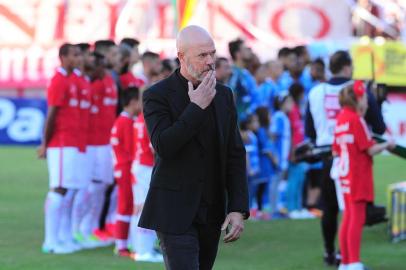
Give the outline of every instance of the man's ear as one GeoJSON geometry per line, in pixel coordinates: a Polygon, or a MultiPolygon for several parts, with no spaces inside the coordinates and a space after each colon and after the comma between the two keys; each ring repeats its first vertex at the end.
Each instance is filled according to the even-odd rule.
{"type": "Polygon", "coordinates": [[[183,62],[184,58],[184,53],[182,52],[178,52],[177,55],[180,62],[183,62]]]}

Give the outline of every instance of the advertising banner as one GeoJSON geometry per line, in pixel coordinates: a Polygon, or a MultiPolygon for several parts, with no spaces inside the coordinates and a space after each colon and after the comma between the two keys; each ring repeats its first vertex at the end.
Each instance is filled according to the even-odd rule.
{"type": "Polygon", "coordinates": [[[392,86],[406,86],[406,47],[404,43],[393,41],[378,40],[377,42],[364,42],[354,44],[351,50],[352,56],[354,60],[354,77],[357,79],[375,79],[376,82],[386,84],[392,86]]]}
{"type": "Polygon", "coordinates": [[[47,105],[45,99],[28,99],[4,98],[0,97],[0,144],[36,145],[40,144],[43,133],[43,128],[46,115],[46,111],[47,105]]]}
{"type": "Polygon", "coordinates": [[[100,39],[110,39],[118,41],[125,37],[134,37],[141,41],[141,51],[148,49],[164,56],[176,56],[175,40],[179,28],[191,24],[204,26],[214,37],[219,55],[228,56],[227,42],[240,36],[244,38],[262,59],[268,59],[275,56],[276,50],[283,46],[327,41],[334,42],[343,42],[351,37],[351,21],[343,18],[350,18],[350,9],[346,1],[336,0],[275,0],[269,1],[253,0],[99,0],[0,0],[0,88],[23,88],[44,86],[58,64],[58,46],[63,42],[79,43],[84,42],[92,43],[100,39]]]}

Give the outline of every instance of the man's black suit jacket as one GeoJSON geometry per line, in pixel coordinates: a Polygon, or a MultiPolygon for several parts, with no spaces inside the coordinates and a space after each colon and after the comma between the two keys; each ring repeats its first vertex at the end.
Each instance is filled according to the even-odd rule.
{"type": "MultiPolygon", "coordinates": [[[[139,224],[139,226],[165,233],[182,234],[191,226],[199,207],[203,190],[204,165],[202,166],[204,151],[204,141],[211,138],[202,138],[199,131],[207,116],[208,112],[190,101],[185,84],[180,77],[179,69],[169,77],[150,87],[143,95],[143,108],[145,120],[152,145],[155,151],[155,164],[152,174],[150,186],[139,224]]],[[[213,99],[218,133],[221,173],[221,200],[224,214],[231,212],[242,212],[247,219],[249,215],[246,169],[246,155],[237,124],[237,116],[231,89],[221,84],[216,84],[216,95],[213,99]]]]}

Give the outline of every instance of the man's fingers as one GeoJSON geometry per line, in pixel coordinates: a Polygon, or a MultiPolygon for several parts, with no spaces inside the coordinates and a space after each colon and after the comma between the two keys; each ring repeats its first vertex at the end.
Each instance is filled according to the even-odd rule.
{"type": "Polygon", "coordinates": [[[215,73],[214,71],[213,74],[209,81],[207,85],[209,89],[214,89],[216,84],[216,80],[215,73]]]}
{"type": "Polygon", "coordinates": [[[230,221],[228,216],[227,216],[221,228],[222,231],[226,229],[229,223],[229,221],[230,221]]]}
{"type": "Polygon", "coordinates": [[[213,72],[213,71],[210,70],[203,79],[200,85],[204,86],[203,87],[207,85],[209,80],[210,80],[211,76],[213,72]]]}
{"type": "Polygon", "coordinates": [[[225,243],[232,242],[238,240],[243,230],[243,228],[242,227],[237,225],[238,226],[232,226],[232,228],[230,232],[224,237],[224,241],[225,243]]]}
{"type": "Polygon", "coordinates": [[[230,231],[225,235],[223,239],[225,243],[226,242],[229,242],[232,238],[235,232],[236,228],[233,226],[232,226],[230,231]]]}
{"type": "Polygon", "coordinates": [[[212,88],[213,82],[216,78],[215,72],[211,70],[210,69],[205,78],[206,79],[207,77],[207,79],[203,85],[203,86],[206,87],[206,91],[207,90],[211,88],[212,88]]]}
{"type": "Polygon", "coordinates": [[[193,84],[189,81],[188,82],[188,91],[190,92],[194,90],[193,88],[193,84]]]}

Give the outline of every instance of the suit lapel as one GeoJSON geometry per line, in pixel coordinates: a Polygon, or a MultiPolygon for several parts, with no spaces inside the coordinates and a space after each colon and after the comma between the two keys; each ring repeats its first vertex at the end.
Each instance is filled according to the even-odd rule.
{"type": "MultiPolygon", "coordinates": [[[[174,109],[175,113],[174,118],[177,119],[182,113],[190,102],[190,99],[188,95],[186,87],[179,79],[176,74],[176,72],[175,71],[172,75],[171,80],[171,86],[169,95],[169,99],[171,104],[174,109]]],[[[202,138],[198,135],[199,136],[195,136],[195,140],[204,148],[204,138],[202,138]]]]}
{"type": "Polygon", "coordinates": [[[171,86],[169,95],[170,101],[177,114],[176,116],[179,116],[184,110],[190,101],[189,97],[188,96],[187,91],[182,83],[177,76],[175,72],[171,75],[171,86]]]}

